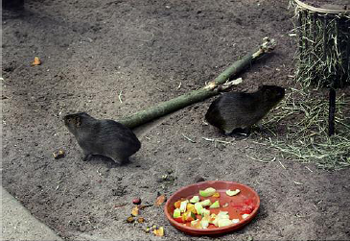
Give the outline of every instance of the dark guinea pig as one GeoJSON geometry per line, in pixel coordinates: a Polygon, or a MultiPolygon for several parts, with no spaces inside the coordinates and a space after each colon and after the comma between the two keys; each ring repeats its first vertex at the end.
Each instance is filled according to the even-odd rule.
{"type": "Polygon", "coordinates": [[[212,125],[223,131],[227,135],[235,133],[233,132],[238,132],[249,135],[251,126],[255,124],[259,121],[274,107],[282,100],[285,94],[285,89],[277,86],[264,85],[259,87],[259,88],[256,92],[250,93],[239,92],[225,93],[212,102],[204,118],[212,125]]]}
{"type": "Polygon", "coordinates": [[[111,159],[118,164],[122,164],[128,161],[130,156],[137,152],[141,148],[141,143],[131,130],[118,122],[111,120],[99,120],[92,117],[84,112],[64,116],[64,121],[65,125],[68,129],[75,137],[79,145],[82,149],[85,155],[84,160],[85,161],[89,159],[94,155],[99,155],[107,157],[111,159]]]}
{"type": "Polygon", "coordinates": [[[22,10],[24,7],[24,0],[2,0],[2,5],[3,9],[16,10],[22,10]]]}

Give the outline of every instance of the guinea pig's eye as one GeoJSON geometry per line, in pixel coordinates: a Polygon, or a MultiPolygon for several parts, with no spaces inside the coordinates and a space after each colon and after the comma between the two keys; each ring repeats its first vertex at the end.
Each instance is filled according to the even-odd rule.
{"type": "Polygon", "coordinates": [[[81,126],[81,119],[78,117],[77,116],[74,120],[77,127],[81,126]]]}

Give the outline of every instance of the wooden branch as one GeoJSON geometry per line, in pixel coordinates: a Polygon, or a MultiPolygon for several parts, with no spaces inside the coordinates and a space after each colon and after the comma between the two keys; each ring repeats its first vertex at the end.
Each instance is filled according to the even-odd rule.
{"type": "MultiPolygon", "coordinates": [[[[160,103],[155,106],[149,108],[145,110],[140,111],[130,116],[125,117],[117,121],[130,128],[134,128],[148,122],[165,115],[185,107],[194,103],[202,101],[208,98],[218,94],[223,90],[229,87],[222,85],[233,76],[240,72],[244,69],[250,66],[253,62],[255,60],[274,49],[275,45],[274,39],[270,41],[268,38],[264,38],[264,43],[260,45],[258,49],[246,55],[241,59],[237,61],[230,66],[214,80],[210,82],[204,87],[198,90],[194,90],[190,92],[165,102],[160,103]]],[[[242,79],[238,79],[235,81],[231,82],[230,86],[241,83],[242,79]]]]}

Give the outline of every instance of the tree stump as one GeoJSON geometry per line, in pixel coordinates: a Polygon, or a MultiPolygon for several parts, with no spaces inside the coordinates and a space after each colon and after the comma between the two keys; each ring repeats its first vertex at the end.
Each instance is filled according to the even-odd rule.
{"type": "Polygon", "coordinates": [[[296,28],[298,35],[298,61],[297,80],[301,82],[305,86],[314,85],[321,87],[341,88],[350,83],[350,4],[349,0],[294,0],[296,13],[296,28]]]}

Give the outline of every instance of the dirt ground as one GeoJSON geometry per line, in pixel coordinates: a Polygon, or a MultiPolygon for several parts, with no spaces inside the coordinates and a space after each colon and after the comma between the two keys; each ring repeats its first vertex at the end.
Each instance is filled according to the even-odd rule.
{"type": "Polygon", "coordinates": [[[218,238],[221,239],[273,239],[278,240],[295,239],[350,240],[350,212],[348,202],[350,198],[349,169],[333,172],[321,171],[311,164],[303,164],[290,159],[278,158],[274,161],[265,163],[251,159],[258,153],[270,160],[277,154],[254,143],[258,140],[253,135],[246,139],[233,141],[233,145],[215,145],[201,137],[214,138],[229,141],[233,138],[223,136],[214,128],[203,123],[204,115],[213,98],[181,110],[135,130],[142,143],[142,149],[132,157],[129,165],[110,169],[106,160],[98,159],[83,163],[81,151],[74,138],[63,125],[62,115],[84,110],[97,118],[116,119],[200,87],[223,71],[229,64],[253,49],[267,36],[276,39],[278,45],[273,54],[259,62],[242,75],[244,80],[237,90],[254,91],[261,84],[275,84],[288,88],[296,85],[288,75],[294,75],[293,59],[296,48],[291,36],[293,10],[288,8],[288,0],[224,0],[220,1],[198,0],[191,1],[177,0],[84,0],[27,0],[22,15],[3,11],[3,67],[3,162],[3,186],[37,217],[67,240],[155,240],[159,239],[192,240],[193,238],[178,231],[169,224],[161,208],[152,206],[142,211],[147,223],[143,226],[128,224],[124,221],[130,214],[133,197],[141,197],[144,203],[154,203],[158,192],[169,196],[178,189],[194,182],[197,175],[209,180],[225,180],[243,183],[255,189],[261,197],[261,209],[254,221],[241,230],[218,238]],[[165,237],[159,238],[144,232],[141,228],[153,224],[165,226],[165,237]],[[67,152],[65,158],[54,160],[52,153],[61,147],[67,152]],[[168,173],[177,179],[173,182],[159,182],[161,176],[168,173]],[[30,66],[35,56],[39,56],[43,63],[39,66],[30,66]],[[197,142],[193,143],[184,138],[183,134],[197,142]]]}

